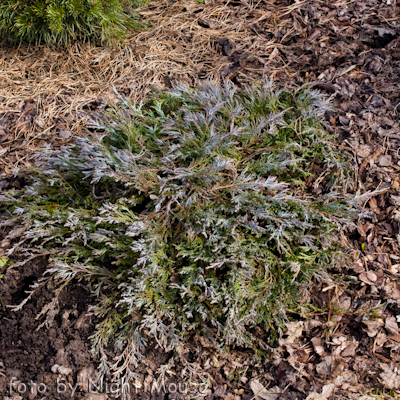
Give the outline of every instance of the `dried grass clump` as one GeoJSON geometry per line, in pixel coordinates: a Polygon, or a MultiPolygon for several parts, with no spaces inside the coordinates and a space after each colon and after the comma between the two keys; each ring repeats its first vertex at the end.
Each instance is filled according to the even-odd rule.
{"type": "Polygon", "coordinates": [[[103,368],[107,369],[106,344],[113,343],[123,351],[119,360],[112,368],[120,372],[137,362],[151,337],[165,350],[180,349],[185,338],[195,333],[205,336],[218,347],[234,345],[250,347],[260,353],[267,351],[273,343],[276,328],[288,319],[285,311],[296,308],[299,292],[307,292],[310,280],[325,273],[327,268],[343,264],[345,259],[338,236],[341,227],[349,222],[352,214],[352,201],[344,196],[349,184],[347,158],[337,150],[321,123],[321,116],[329,107],[329,103],[317,92],[302,89],[294,92],[275,88],[269,80],[260,85],[253,85],[241,91],[228,81],[222,86],[207,81],[194,90],[182,84],[167,94],[155,94],[150,102],[138,107],[124,101],[106,116],[93,138],[80,138],[72,145],[38,154],[37,169],[26,172],[27,188],[2,195],[0,199],[3,210],[3,225],[19,222],[9,238],[22,234],[22,239],[15,248],[24,249],[29,257],[34,251],[52,255],[48,272],[60,287],[83,280],[98,300],[94,312],[100,319],[93,337],[94,348],[102,354],[103,368]],[[264,336],[257,335],[256,325],[266,332],[264,336]],[[311,185],[319,195],[313,198],[311,185]]]}
{"type": "Polygon", "coordinates": [[[10,132],[16,138],[3,144],[5,150],[0,161],[0,174],[6,165],[10,169],[22,166],[29,158],[29,154],[40,146],[57,138],[59,131],[67,129],[74,135],[80,136],[87,133],[87,117],[92,111],[102,109],[106,103],[113,103],[118,101],[114,94],[113,88],[135,103],[145,100],[151,91],[167,89],[171,81],[185,81],[193,85],[195,78],[220,77],[232,77],[236,74],[239,81],[248,82],[266,72],[273,77],[274,69],[269,69],[280,45],[278,39],[259,37],[251,25],[262,19],[263,23],[267,22],[272,33],[282,25],[290,26],[290,18],[286,14],[286,9],[272,11],[262,11],[262,15],[249,4],[239,2],[237,6],[221,1],[203,3],[182,1],[173,2],[161,1],[138,10],[147,29],[132,33],[125,45],[118,48],[98,47],[91,44],[79,43],[71,44],[63,50],[41,46],[31,47],[22,45],[17,48],[3,46],[0,51],[0,128],[9,126],[10,132]],[[262,59],[264,63],[256,70],[246,68],[245,56],[262,59]],[[223,48],[221,40],[230,41],[230,48],[223,48]],[[34,108],[26,113],[25,108],[32,102],[34,108]]]}

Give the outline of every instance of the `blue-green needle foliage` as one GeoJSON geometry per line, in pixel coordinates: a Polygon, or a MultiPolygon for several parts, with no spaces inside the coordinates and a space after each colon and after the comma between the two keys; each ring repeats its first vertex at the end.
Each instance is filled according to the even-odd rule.
{"type": "Polygon", "coordinates": [[[270,81],[238,91],[229,81],[222,86],[207,81],[196,89],[178,85],[168,94],[157,94],[146,104],[135,107],[124,101],[104,118],[99,134],[89,138],[77,138],[76,143],[58,150],[48,150],[38,156],[38,169],[26,175],[30,185],[1,198],[24,228],[23,243],[52,253],[50,271],[59,284],[73,283],[80,279],[85,280],[99,300],[94,312],[102,319],[93,338],[95,347],[100,348],[111,340],[120,347],[129,346],[130,362],[142,352],[146,337],[152,337],[165,350],[176,348],[187,335],[194,333],[205,336],[219,346],[240,345],[263,351],[270,346],[276,327],[287,320],[286,309],[296,307],[300,292],[306,292],[312,278],[324,273],[327,268],[343,264],[345,258],[340,249],[338,233],[353,211],[345,193],[348,185],[347,162],[323,127],[321,117],[329,105],[319,93],[305,89],[294,91],[276,89],[270,81]],[[312,185],[319,185],[319,198],[312,198],[312,185]],[[255,335],[257,325],[267,332],[264,338],[255,335]]]}
{"type": "Polygon", "coordinates": [[[26,41],[31,43],[64,44],[71,40],[100,40],[106,42],[114,42],[122,40],[128,31],[138,27],[137,14],[133,13],[134,6],[138,6],[140,1],[132,0],[0,0],[0,38],[18,42],[26,41]]]}

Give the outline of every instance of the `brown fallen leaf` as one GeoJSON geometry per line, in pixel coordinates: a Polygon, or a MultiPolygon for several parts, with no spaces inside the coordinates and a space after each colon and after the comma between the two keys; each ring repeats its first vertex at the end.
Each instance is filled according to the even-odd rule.
{"type": "Polygon", "coordinates": [[[333,368],[334,358],[331,356],[325,356],[322,361],[318,364],[316,365],[316,369],[317,373],[323,376],[328,376],[332,374],[333,368]]]}
{"type": "Polygon", "coordinates": [[[384,323],[382,319],[375,319],[373,320],[364,320],[363,322],[366,326],[367,324],[367,335],[370,337],[375,337],[378,333],[380,329],[384,326],[384,323]]]}
{"type": "Polygon", "coordinates": [[[286,324],[286,332],[285,332],[288,336],[285,340],[280,340],[281,345],[293,344],[295,340],[302,336],[303,329],[304,323],[303,321],[298,321],[296,322],[290,322],[286,324]]]}
{"type": "Polygon", "coordinates": [[[371,146],[369,145],[362,145],[355,149],[356,153],[359,157],[363,158],[363,159],[367,157],[371,154],[371,146]]]}
{"type": "Polygon", "coordinates": [[[393,334],[394,335],[398,335],[399,333],[399,327],[394,316],[392,316],[385,319],[385,328],[388,332],[393,334]]]}
{"type": "Polygon", "coordinates": [[[328,398],[323,395],[316,392],[313,392],[307,396],[306,400],[328,400],[326,399],[328,398]]]}
{"type": "Polygon", "coordinates": [[[379,286],[383,283],[383,273],[381,273],[377,271],[364,271],[366,272],[362,272],[359,276],[359,279],[363,282],[370,285],[379,286]]]}
{"type": "Polygon", "coordinates": [[[375,152],[371,155],[365,158],[362,164],[360,165],[359,170],[359,179],[362,180],[364,173],[364,171],[369,163],[374,161],[374,159],[381,155],[386,150],[382,147],[375,152]]]}
{"type": "Polygon", "coordinates": [[[399,389],[400,387],[400,371],[396,366],[382,363],[380,365],[383,370],[383,371],[380,375],[381,381],[385,388],[390,389],[399,389]]]}
{"type": "Polygon", "coordinates": [[[393,164],[393,160],[391,155],[383,155],[380,157],[379,164],[381,166],[389,166],[393,164]]]}
{"type": "Polygon", "coordinates": [[[377,201],[375,197],[374,197],[370,199],[369,202],[370,207],[374,212],[379,211],[377,204],[377,201]]]}
{"type": "Polygon", "coordinates": [[[213,396],[217,397],[221,397],[225,396],[227,387],[227,385],[223,385],[225,386],[220,386],[214,391],[213,396]]]}
{"type": "Polygon", "coordinates": [[[400,343],[400,334],[396,334],[398,335],[390,336],[389,339],[392,340],[393,340],[399,343],[400,343]]]}
{"type": "Polygon", "coordinates": [[[274,400],[278,399],[282,391],[278,386],[275,386],[269,389],[266,389],[257,379],[253,379],[250,383],[250,387],[253,392],[255,400],[261,400],[259,399],[270,400],[274,400]]]}
{"type": "Polygon", "coordinates": [[[384,285],[384,290],[387,298],[394,300],[399,300],[400,298],[400,282],[396,282],[390,281],[384,285]]]}
{"type": "Polygon", "coordinates": [[[339,309],[344,310],[346,311],[350,309],[352,301],[350,296],[345,295],[341,295],[337,300],[333,302],[334,307],[338,308],[339,309]]]}
{"type": "Polygon", "coordinates": [[[367,272],[363,272],[359,275],[359,279],[364,282],[370,285],[374,285],[376,281],[377,283],[378,278],[376,274],[372,271],[365,271],[367,272]]]}
{"type": "Polygon", "coordinates": [[[324,344],[323,343],[322,338],[318,337],[315,337],[311,339],[311,341],[314,347],[315,352],[319,355],[321,356],[325,354],[324,344]]]}
{"type": "Polygon", "coordinates": [[[350,343],[341,353],[341,356],[344,357],[351,357],[355,356],[356,352],[356,350],[358,347],[358,342],[352,342],[354,343],[350,343]]]}
{"type": "Polygon", "coordinates": [[[313,392],[307,396],[306,400],[325,400],[329,399],[332,395],[334,391],[335,387],[335,384],[331,383],[332,384],[324,385],[322,389],[322,393],[313,392]]]}
{"type": "Polygon", "coordinates": [[[352,268],[358,273],[364,272],[365,270],[364,265],[361,259],[358,259],[353,263],[352,268]]]}
{"type": "Polygon", "coordinates": [[[375,342],[374,341],[375,347],[381,348],[379,347],[381,347],[385,344],[387,340],[387,336],[384,332],[380,332],[376,337],[375,342]]]}

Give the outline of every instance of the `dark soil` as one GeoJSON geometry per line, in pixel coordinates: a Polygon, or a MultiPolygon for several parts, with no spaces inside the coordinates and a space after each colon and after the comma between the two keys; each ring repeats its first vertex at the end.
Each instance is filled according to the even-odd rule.
{"type": "MultiPolygon", "coordinates": [[[[365,203],[369,216],[360,220],[357,228],[346,232],[355,262],[352,269],[332,272],[332,282],[315,282],[312,301],[316,308],[313,315],[303,315],[304,323],[292,326],[294,333],[281,341],[277,354],[271,362],[257,363],[246,351],[234,350],[228,355],[214,354],[207,344],[194,339],[184,351],[192,353],[192,367],[211,378],[201,399],[253,399],[250,381],[256,379],[266,388],[274,388],[280,395],[274,399],[304,399],[315,391],[330,390],[329,385],[334,385],[334,398],[355,398],[371,389],[384,396],[400,389],[400,376],[395,367],[400,361],[400,230],[400,29],[399,10],[392,1],[370,0],[349,2],[307,1],[302,3],[272,0],[267,3],[262,2],[246,13],[241,2],[233,1],[229,4],[237,17],[251,22],[249,26],[255,42],[258,38],[274,40],[280,43],[279,49],[268,55],[256,53],[238,37],[235,43],[222,37],[215,40],[223,61],[231,63],[221,74],[240,85],[264,73],[285,84],[296,85],[307,83],[332,96],[337,111],[326,115],[327,127],[342,140],[341,147],[354,153],[354,172],[362,192],[381,190],[365,203]]],[[[51,291],[41,288],[19,312],[12,311],[8,306],[18,304],[26,297],[25,293],[46,268],[46,260],[37,258],[20,267],[8,268],[0,284],[0,398],[11,397],[9,383],[15,376],[14,395],[20,383],[42,382],[47,385],[47,394],[23,393],[22,398],[64,399],[71,398],[71,391],[56,394],[57,379],[75,386],[79,372],[94,373],[100,360],[90,356],[90,337],[96,322],[87,314],[91,299],[83,285],[71,286],[62,290],[53,323],[36,330],[44,319],[35,317],[54,297],[51,291]],[[67,374],[51,370],[55,364],[72,370],[67,374]]],[[[174,399],[189,398],[189,394],[176,393],[171,383],[177,385],[190,375],[193,382],[201,383],[177,357],[172,364],[172,354],[162,354],[154,345],[137,374],[138,388],[132,399],[174,399]],[[166,392],[150,391],[154,380],[159,374],[158,368],[169,363],[170,372],[166,374],[166,392]]],[[[7,147],[19,157],[18,125],[22,120],[14,114],[7,114],[0,119],[0,150],[7,147]]],[[[34,118],[35,108],[25,101],[23,114],[26,121],[34,118]]],[[[0,189],[22,184],[5,177],[0,183],[0,189]]],[[[0,237],[0,256],[12,245],[0,237]]],[[[79,389],[73,398],[82,399],[86,393],[79,389]]],[[[198,386],[189,384],[192,395],[199,392],[198,386]]]]}
{"type": "MultiPolygon", "coordinates": [[[[8,306],[18,304],[26,298],[26,292],[35,281],[42,276],[47,264],[45,258],[41,257],[27,263],[21,268],[9,269],[0,283],[1,301],[0,316],[1,320],[0,331],[0,366],[3,373],[0,377],[0,397],[4,399],[6,395],[10,393],[8,384],[12,378],[21,382],[15,384],[14,393],[25,390],[19,383],[24,383],[28,388],[25,394],[24,398],[28,396],[30,381],[46,383],[49,392],[54,391],[55,381],[50,369],[55,363],[78,370],[91,365],[90,344],[88,339],[93,329],[90,318],[84,316],[88,306],[88,294],[81,286],[75,285],[67,289],[62,293],[59,306],[60,312],[51,326],[42,328],[38,330],[39,322],[36,316],[46,304],[50,303],[54,296],[52,292],[42,287],[35,294],[32,301],[27,303],[21,311],[12,311],[8,306]],[[78,326],[77,321],[82,321],[78,326]]],[[[66,395],[54,398],[68,398],[66,395]]]]}

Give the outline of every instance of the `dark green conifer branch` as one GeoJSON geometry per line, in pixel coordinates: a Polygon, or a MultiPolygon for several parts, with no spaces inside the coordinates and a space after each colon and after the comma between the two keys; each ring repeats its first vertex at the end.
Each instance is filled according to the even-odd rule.
{"type": "Polygon", "coordinates": [[[133,9],[140,4],[141,0],[15,0],[2,0],[0,4],[0,39],[21,42],[37,43],[44,42],[48,44],[65,44],[71,40],[100,40],[104,42],[113,43],[123,40],[129,30],[136,29],[140,26],[137,13],[133,9]]]}

